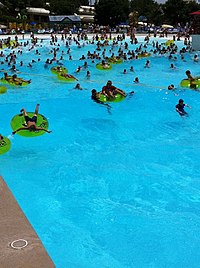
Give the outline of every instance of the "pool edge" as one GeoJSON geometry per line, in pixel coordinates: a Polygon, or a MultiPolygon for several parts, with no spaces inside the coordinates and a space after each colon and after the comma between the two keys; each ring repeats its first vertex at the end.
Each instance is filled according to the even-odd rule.
{"type": "Polygon", "coordinates": [[[0,257],[1,267],[13,267],[14,263],[15,268],[22,267],[33,267],[42,268],[46,267],[51,268],[55,267],[50,257],[44,247],[41,241],[20,207],[7,185],[0,175],[0,238],[1,236],[0,245],[0,257]],[[22,246],[24,248],[16,249],[10,246],[12,242],[19,239],[23,239],[24,241],[13,243],[14,247],[22,246]],[[28,241],[27,247],[25,241],[28,241]]]}

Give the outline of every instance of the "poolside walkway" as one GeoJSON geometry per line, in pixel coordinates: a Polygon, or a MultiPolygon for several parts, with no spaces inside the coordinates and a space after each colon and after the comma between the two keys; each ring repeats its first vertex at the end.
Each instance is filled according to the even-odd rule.
{"type": "Polygon", "coordinates": [[[55,267],[55,266],[50,258],[36,233],[33,229],[8,187],[2,177],[0,177],[0,238],[0,268],[24,268],[22,267],[30,268],[51,268],[55,267]],[[12,242],[19,239],[23,239],[25,241],[20,241],[13,243],[13,247],[11,247],[12,242]],[[20,248],[21,249],[12,248],[14,247],[20,248]],[[28,242],[26,247],[26,241],[28,242]]]}

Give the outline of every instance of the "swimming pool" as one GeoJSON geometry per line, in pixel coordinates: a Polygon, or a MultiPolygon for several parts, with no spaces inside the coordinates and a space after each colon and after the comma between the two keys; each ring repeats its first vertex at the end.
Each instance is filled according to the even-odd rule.
{"type": "MultiPolygon", "coordinates": [[[[15,135],[12,139],[12,149],[1,157],[0,172],[9,186],[26,215],[38,234],[57,267],[79,267],[83,268],[106,267],[120,268],[135,267],[191,267],[197,267],[200,262],[200,252],[199,248],[200,216],[199,152],[200,142],[199,121],[200,109],[199,105],[200,97],[199,92],[178,88],[176,94],[167,91],[167,85],[174,84],[177,88],[188,68],[195,75],[199,75],[199,63],[194,63],[191,59],[194,54],[185,54],[186,62],[182,62],[178,56],[178,61],[170,61],[165,57],[150,57],[150,68],[144,69],[146,58],[113,66],[112,71],[100,71],[95,68],[95,64],[88,60],[91,77],[89,81],[86,77],[86,70],[82,70],[78,75],[74,73],[78,65],[84,64],[78,60],[84,52],[95,49],[91,44],[79,50],[75,45],[71,47],[74,61],[63,61],[70,74],[76,75],[85,91],[73,90],[76,83],[61,83],[49,70],[44,68],[44,58],[46,59],[51,48],[48,45],[49,41],[45,40],[46,47],[38,47],[42,54],[40,63],[34,64],[30,71],[26,66],[31,59],[37,59],[35,49],[29,52],[26,47],[21,58],[27,63],[22,67],[16,66],[22,72],[18,76],[27,79],[32,79],[32,83],[22,89],[11,87],[6,94],[1,95],[1,132],[8,136],[11,132],[9,121],[23,107],[30,111],[34,109],[36,103],[41,103],[40,112],[48,118],[52,133],[31,139],[25,138],[15,135]],[[118,103],[112,103],[110,111],[105,107],[91,101],[90,97],[92,88],[99,90],[110,78],[116,86],[128,92],[135,90],[135,95],[118,103]],[[175,106],[180,98],[193,107],[188,111],[189,117],[181,118],[175,111],[175,106]],[[135,73],[122,74],[124,68],[129,68],[134,65],[135,73]],[[175,63],[177,70],[169,70],[170,63],[175,63]],[[137,75],[141,83],[137,85],[132,82],[137,75]]],[[[64,58],[69,59],[65,49],[64,58]]]]}

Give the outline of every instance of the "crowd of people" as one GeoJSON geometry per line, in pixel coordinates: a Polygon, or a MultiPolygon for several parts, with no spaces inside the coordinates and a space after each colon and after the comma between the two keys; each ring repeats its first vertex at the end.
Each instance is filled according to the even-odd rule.
{"type": "MultiPolygon", "coordinates": [[[[114,36],[116,37],[95,35],[90,41],[87,35],[79,34],[75,36],[62,34],[60,38],[51,33],[49,44],[50,46],[47,58],[42,54],[44,45],[44,39],[39,39],[32,34],[30,40],[19,41],[17,35],[14,42],[9,38],[0,41],[0,47],[4,48],[6,46],[10,51],[1,51],[0,56],[1,71],[4,72],[3,79],[9,83],[13,83],[20,86],[24,83],[28,84],[32,82],[31,78],[28,80],[21,78],[16,74],[20,73],[20,68],[25,66],[29,69],[38,64],[43,64],[44,69],[49,69],[55,65],[61,77],[68,78],[72,78],[78,80],[75,76],[62,71],[62,67],[66,60],[72,61],[74,57],[71,47],[75,45],[79,50],[83,47],[92,47],[93,51],[89,50],[79,58],[80,63],[74,71],[75,75],[85,70],[86,74],[86,78],[90,80],[92,74],[89,68],[90,64],[96,64],[97,60],[104,70],[110,68],[110,64],[120,63],[123,61],[133,62],[142,58],[147,58],[143,68],[151,68],[150,57],[162,56],[174,61],[180,56],[180,61],[186,61],[184,56],[186,52],[192,52],[192,49],[189,38],[185,38],[183,47],[180,50],[175,43],[170,41],[168,45],[153,40],[149,50],[150,40],[149,36],[145,36],[144,43],[139,44],[135,35],[128,44],[125,34],[114,36]],[[22,61],[22,56],[25,50],[31,52],[32,57],[28,62],[22,61]],[[7,75],[9,71],[12,75],[7,75]],[[134,48],[130,45],[136,45],[134,48]]],[[[113,85],[111,80],[108,80],[106,84],[102,87],[101,91],[93,88],[91,92],[91,99],[96,102],[104,105],[111,106],[100,99],[102,95],[106,96],[107,101],[112,102],[118,94],[124,97],[135,92],[133,91],[127,93],[123,90],[113,85]]],[[[23,113],[27,125],[14,131],[13,134],[22,130],[39,130],[37,126],[37,120],[38,106],[36,106],[35,114],[33,118],[29,118],[24,108],[23,113]]],[[[182,116],[187,114],[183,107],[189,107],[181,98],[176,106],[176,111],[182,116]]],[[[197,89],[196,78],[191,74],[190,70],[186,70],[186,77],[190,82],[191,89],[197,89]]],[[[140,80],[137,75],[133,80],[133,84],[140,84],[140,80]]],[[[80,90],[84,89],[79,82],[73,89],[80,90]]],[[[166,89],[175,91],[176,87],[171,83],[166,89]]],[[[198,54],[194,54],[193,60],[196,64],[199,61],[198,54]]],[[[128,71],[134,75],[135,71],[133,64],[128,71]]],[[[170,63],[170,69],[176,69],[175,63],[170,63]]],[[[127,74],[127,69],[124,69],[122,73],[127,74]]]]}

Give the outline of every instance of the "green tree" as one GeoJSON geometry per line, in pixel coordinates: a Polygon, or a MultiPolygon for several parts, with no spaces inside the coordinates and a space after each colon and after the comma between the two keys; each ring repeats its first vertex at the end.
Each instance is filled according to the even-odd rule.
{"type": "Polygon", "coordinates": [[[44,8],[46,5],[45,1],[46,2],[45,0],[28,0],[30,1],[26,1],[29,2],[29,7],[44,8]]]}
{"type": "Polygon", "coordinates": [[[185,0],[168,0],[163,6],[164,16],[165,22],[170,24],[175,25],[178,23],[185,23],[189,21],[190,19],[190,13],[199,9],[200,9],[200,5],[198,4],[194,1],[188,2],[183,1],[185,0]]]}
{"type": "Polygon", "coordinates": [[[120,23],[121,22],[123,22],[127,21],[129,12],[129,1],[127,0],[99,0],[99,1],[95,6],[96,15],[95,18],[98,24],[102,25],[107,26],[107,25],[114,26],[120,23]]]}
{"type": "Polygon", "coordinates": [[[152,0],[132,0],[130,3],[130,7],[131,11],[137,11],[139,16],[144,16],[146,17],[148,22],[158,24],[162,21],[163,13],[162,9],[162,5],[158,4],[156,1],[152,0]]]}
{"type": "Polygon", "coordinates": [[[63,0],[50,0],[50,9],[54,14],[61,15],[72,15],[76,12],[77,12],[80,5],[88,5],[88,0],[67,0],[69,1],[63,0]]]}

